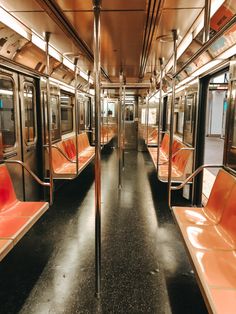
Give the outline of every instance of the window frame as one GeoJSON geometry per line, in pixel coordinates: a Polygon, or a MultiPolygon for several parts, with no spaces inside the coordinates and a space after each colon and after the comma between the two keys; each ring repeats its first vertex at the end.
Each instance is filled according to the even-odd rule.
{"type": "Polygon", "coordinates": [[[72,132],[73,132],[74,128],[74,105],[72,99],[73,99],[73,95],[69,93],[67,93],[63,91],[61,91],[60,96],[60,114],[61,124],[60,122],[61,128],[61,134],[63,135],[68,134],[72,132]],[[72,128],[69,130],[65,130],[65,132],[62,128],[62,108],[71,109],[72,115],[71,114],[72,120],[72,128]],[[61,97],[64,95],[70,97],[71,101],[71,104],[69,105],[65,105],[61,103],[61,97]]]}
{"type": "Polygon", "coordinates": [[[193,93],[187,93],[185,96],[184,113],[184,117],[183,136],[183,143],[189,146],[194,147],[195,130],[196,118],[197,97],[197,93],[195,92],[191,92],[193,93]],[[187,105],[187,101],[188,97],[192,97],[191,113],[190,112],[191,118],[191,132],[185,132],[186,128],[186,123],[187,105]],[[192,139],[191,143],[187,142],[186,139],[186,135],[190,133],[191,135],[192,133],[192,139]]]}
{"type": "MultiPolygon", "coordinates": [[[[17,134],[17,114],[16,109],[17,111],[16,100],[16,84],[14,79],[12,76],[5,73],[0,73],[0,80],[3,79],[11,81],[12,83],[13,89],[12,87],[13,95],[13,102],[14,120],[14,125],[15,143],[11,147],[5,148],[4,148],[2,144],[3,149],[3,153],[4,157],[6,156],[13,151],[15,151],[17,146],[18,139],[17,134]]],[[[2,137],[2,142],[3,140],[3,135],[2,137]]]]}
{"type": "Polygon", "coordinates": [[[24,129],[25,127],[25,99],[24,94],[25,90],[24,89],[26,84],[29,85],[31,85],[33,88],[33,95],[32,100],[33,98],[33,103],[34,121],[34,140],[30,142],[28,142],[24,135],[24,141],[25,145],[30,146],[32,146],[36,144],[37,140],[37,135],[38,137],[37,130],[37,119],[36,100],[36,88],[33,82],[25,81],[23,83],[23,103],[24,121],[24,129]]]}

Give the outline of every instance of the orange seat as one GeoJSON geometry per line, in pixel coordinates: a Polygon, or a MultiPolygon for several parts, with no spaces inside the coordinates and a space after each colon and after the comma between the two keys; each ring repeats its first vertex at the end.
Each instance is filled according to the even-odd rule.
{"type": "Polygon", "coordinates": [[[232,188],[235,183],[235,177],[229,176],[227,172],[220,170],[217,176],[213,186],[207,203],[205,207],[198,208],[192,207],[173,207],[174,214],[179,224],[189,224],[208,225],[217,224],[220,219],[227,200],[230,192],[232,188]]]}
{"type": "Polygon", "coordinates": [[[174,207],[173,212],[195,268],[202,287],[204,294],[213,313],[217,313],[222,314],[227,313],[235,313],[236,303],[236,178],[224,170],[220,170],[214,183],[209,199],[205,208],[190,208],[174,207]]]}
{"type": "MultiPolygon", "coordinates": [[[[71,160],[68,160],[59,150],[54,147],[52,150],[52,158],[53,170],[54,174],[57,178],[61,178],[66,176],[76,175],[77,171],[76,170],[76,146],[75,142],[76,138],[75,136],[72,138],[66,139],[59,142],[55,145],[71,160]]],[[[86,167],[94,157],[95,153],[94,152],[94,147],[91,147],[89,143],[87,133],[82,133],[78,135],[78,149],[79,153],[78,158],[79,168],[78,170],[80,171],[86,167]]]]}
{"type": "Polygon", "coordinates": [[[48,203],[44,202],[22,202],[17,199],[9,173],[5,165],[1,163],[0,168],[0,259],[2,259],[7,253],[31,227],[41,216],[48,208],[48,203]]]}
{"type": "MultiPolygon", "coordinates": [[[[218,223],[214,225],[205,225],[200,226],[186,225],[181,225],[181,229],[183,233],[189,240],[192,246],[196,248],[207,249],[225,250],[229,250],[236,249],[236,189],[235,178],[234,183],[228,194],[228,196],[221,210],[222,212],[221,217],[218,223]]],[[[222,195],[223,199],[225,197],[222,195]]]]}
{"type": "MultiPolygon", "coordinates": [[[[183,181],[192,171],[192,166],[191,162],[192,150],[181,150],[182,148],[186,148],[186,146],[174,138],[172,146],[172,166],[171,177],[172,181],[183,181]]],[[[161,145],[159,152],[158,176],[160,180],[167,181],[168,177],[168,170],[169,164],[168,166],[169,142],[169,134],[165,133],[161,145]]],[[[157,147],[153,147],[155,148],[147,147],[155,167],[157,168],[157,147]]]]}

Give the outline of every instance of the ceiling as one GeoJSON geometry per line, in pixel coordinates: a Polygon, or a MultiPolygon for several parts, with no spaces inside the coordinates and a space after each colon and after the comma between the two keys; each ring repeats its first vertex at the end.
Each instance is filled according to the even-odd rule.
{"type": "MultiPolygon", "coordinates": [[[[203,11],[205,0],[199,0],[192,1],[184,0],[103,0],[101,14],[101,63],[103,76],[102,81],[119,82],[119,74],[122,69],[128,83],[148,82],[155,71],[159,72],[159,58],[164,58],[164,65],[169,61],[173,53],[173,44],[170,40],[166,41],[162,40],[164,35],[170,35],[173,29],[178,29],[178,46],[182,42],[186,34],[193,28],[203,11]]],[[[22,1],[8,0],[0,0],[0,5],[37,34],[44,37],[45,32],[51,32],[50,44],[73,61],[75,56],[79,57],[79,66],[84,72],[93,71],[93,13],[92,0],[26,0],[22,1]]],[[[219,0],[211,0],[216,3],[219,0]]]]}

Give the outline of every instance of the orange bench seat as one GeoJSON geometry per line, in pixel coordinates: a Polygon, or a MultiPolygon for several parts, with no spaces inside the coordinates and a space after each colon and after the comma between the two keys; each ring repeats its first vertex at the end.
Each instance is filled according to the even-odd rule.
{"type": "MultiPolygon", "coordinates": [[[[56,178],[68,178],[77,173],[76,164],[77,157],[76,154],[76,138],[74,135],[72,138],[68,138],[61,141],[55,144],[56,147],[52,147],[52,160],[54,176],[56,178]],[[63,153],[63,154],[57,149],[58,147],[63,153]]],[[[78,166],[79,173],[91,162],[95,155],[95,147],[90,146],[87,134],[86,133],[82,133],[77,135],[78,145],[78,166]]]]}
{"type": "MultiPolygon", "coordinates": [[[[192,172],[192,159],[191,161],[192,154],[192,150],[184,150],[182,149],[187,148],[184,144],[175,139],[174,138],[172,146],[172,168],[171,177],[172,181],[182,181],[186,178],[187,174],[192,172]]],[[[148,150],[153,162],[156,169],[158,165],[158,174],[159,179],[163,181],[167,181],[168,177],[168,170],[169,138],[169,134],[165,132],[161,145],[159,152],[160,153],[159,160],[159,166],[157,163],[157,153],[158,147],[148,147],[148,150]]]]}
{"type": "Polygon", "coordinates": [[[178,207],[173,207],[173,214],[176,220],[200,281],[203,294],[208,306],[213,313],[226,314],[235,313],[236,303],[236,178],[224,170],[220,170],[213,185],[211,193],[207,203],[205,207],[190,208],[178,207]]]}
{"type": "Polygon", "coordinates": [[[43,214],[47,210],[49,206],[47,202],[23,202],[18,200],[16,196],[10,176],[6,166],[2,163],[0,166],[0,260],[8,253],[11,248],[15,245],[43,214]]]}

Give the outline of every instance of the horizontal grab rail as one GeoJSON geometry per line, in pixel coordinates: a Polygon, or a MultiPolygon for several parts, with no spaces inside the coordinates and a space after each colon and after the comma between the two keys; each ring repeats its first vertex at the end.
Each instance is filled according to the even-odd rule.
{"type": "MultiPolygon", "coordinates": [[[[52,145],[52,148],[57,149],[68,161],[72,163],[76,163],[77,162],[73,160],[66,155],[60,148],[55,145],[52,145]]],[[[46,148],[50,146],[47,144],[45,144],[44,147],[46,147],[46,148]]]]}
{"type": "Polygon", "coordinates": [[[49,182],[45,182],[43,181],[30,169],[29,168],[24,162],[17,160],[6,160],[3,162],[8,163],[12,163],[13,165],[13,163],[21,165],[38,183],[43,186],[46,186],[51,187],[51,184],[49,182]]]}
{"type": "Polygon", "coordinates": [[[171,190],[178,190],[182,188],[193,178],[198,174],[205,168],[223,168],[224,166],[225,165],[214,164],[216,165],[212,164],[205,164],[207,165],[203,165],[198,168],[184,181],[180,185],[176,186],[171,186],[171,190]]]}

